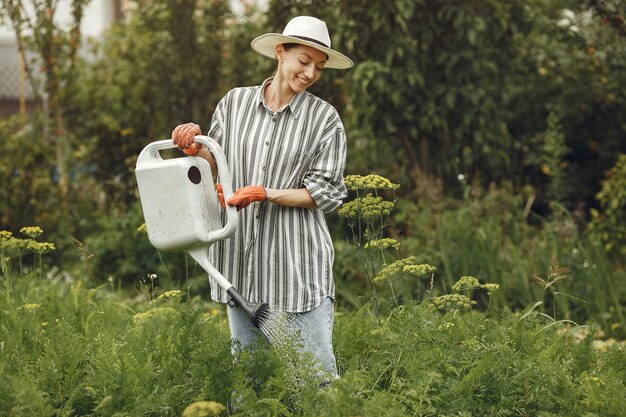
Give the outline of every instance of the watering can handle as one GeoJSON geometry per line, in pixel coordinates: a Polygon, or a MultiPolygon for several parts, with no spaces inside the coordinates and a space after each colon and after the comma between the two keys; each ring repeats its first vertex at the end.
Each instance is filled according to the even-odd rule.
{"type": "MultiPolygon", "coordinates": [[[[232,184],[232,180],[224,152],[218,143],[213,139],[207,136],[199,135],[194,138],[196,142],[203,144],[211,153],[217,165],[225,201],[233,195],[232,184]]],[[[225,209],[226,211],[226,222],[223,228],[211,232],[207,243],[211,244],[216,241],[225,239],[231,236],[235,231],[237,224],[237,212],[236,207],[227,205],[225,209]]],[[[162,159],[159,151],[177,147],[170,138],[153,142],[144,148],[138,157],[137,162],[137,166],[143,163],[162,159]]]]}
{"type": "MultiPolygon", "coordinates": [[[[218,143],[213,139],[207,136],[199,135],[194,138],[196,142],[198,142],[206,146],[213,156],[217,166],[224,196],[225,201],[233,195],[232,180],[230,172],[224,152],[218,143]]],[[[233,234],[236,228],[238,219],[236,207],[232,206],[226,205],[226,223],[223,228],[212,232],[210,237],[212,242],[225,239],[233,234]]]]}

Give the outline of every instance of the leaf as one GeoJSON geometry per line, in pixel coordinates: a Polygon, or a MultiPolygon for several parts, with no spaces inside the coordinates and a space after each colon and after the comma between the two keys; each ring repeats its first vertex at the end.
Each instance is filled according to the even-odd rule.
{"type": "Polygon", "coordinates": [[[474,29],[469,29],[467,33],[467,37],[469,42],[471,45],[475,45],[477,40],[477,35],[474,29]]]}
{"type": "Polygon", "coordinates": [[[452,90],[446,94],[445,101],[448,108],[453,109],[455,108],[456,95],[456,91],[452,90]]]}
{"type": "Polygon", "coordinates": [[[520,321],[526,318],[533,313],[535,309],[539,306],[543,304],[543,301],[538,301],[525,313],[520,317],[520,321]]]}
{"type": "Polygon", "coordinates": [[[557,324],[562,323],[569,323],[574,325],[577,327],[582,327],[575,322],[571,320],[558,320],[560,321],[555,321],[545,326],[535,333],[536,335],[540,333],[557,324]]]}
{"type": "Polygon", "coordinates": [[[556,291],[555,293],[554,291],[554,295],[560,295],[571,298],[578,301],[582,302],[586,304],[590,304],[591,303],[583,299],[569,294],[556,291]]]}

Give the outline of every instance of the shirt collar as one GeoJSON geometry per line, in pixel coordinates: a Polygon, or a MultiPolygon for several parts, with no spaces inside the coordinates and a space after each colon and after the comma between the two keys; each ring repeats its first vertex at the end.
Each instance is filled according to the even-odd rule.
{"type": "MultiPolygon", "coordinates": [[[[306,96],[307,92],[305,92],[296,94],[285,107],[289,109],[295,118],[297,118],[299,114],[301,108],[306,96]]],[[[265,108],[269,110],[269,108],[266,103],[263,92],[267,84],[271,83],[274,77],[268,77],[262,84],[259,89],[258,97],[257,99],[259,104],[262,104],[265,108]]],[[[279,111],[283,111],[282,109],[279,111]]]]}

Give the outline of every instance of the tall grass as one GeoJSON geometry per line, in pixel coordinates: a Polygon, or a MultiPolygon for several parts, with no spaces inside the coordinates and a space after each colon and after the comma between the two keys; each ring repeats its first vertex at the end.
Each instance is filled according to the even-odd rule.
{"type": "MultiPolygon", "coordinates": [[[[619,338],[626,337],[625,321],[626,291],[626,265],[624,261],[608,255],[603,247],[588,240],[579,231],[579,226],[571,214],[561,207],[553,205],[550,217],[541,217],[529,210],[528,196],[519,195],[506,188],[492,188],[484,193],[468,192],[462,200],[447,199],[414,205],[402,200],[398,201],[392,217],[398,219],[396,225],[392,222],[386,233],[400,242],[400,256],[416,256],[418,262],[425,262],[438,267],[433,293],[447,292],[459,277],[469,275],[477,277],[480,281],[500,284],[501,290],[494,293],[492,298],[481,292],[475,293],[475,299],[484,309],[490,303],[490,310],[494,315],[507,308],[518,311],[542,301],[541,308],[557,319],[573,320],[578,323],[599,323],[606,333],[619,338]],[[559,271],[560,279],[546,287],[554,271],[559,271]]],[[[355,249],[349,243],[338,242],[336,269],[339,291],[343,294],[358,292],[359,272],[353,261],[355,249]]],[[[413,298],[427,298],[433,296],[422,290],[429,285],[428,277],[406,283],[413,298]]]]}
{"type": "Polygon", "coordinates": [[[233,359],[226,317],[222,307],[188,291],[164,291],[147,283],[132,299],[111,282],[97,287],[88,273],[71,275],[56,267],[48,269],[35,252],[54,249],[30,236],[20,239],[0,233],[0,276],[4,293],[0,300],[0,369],[5,383],[0,384],[0,416],[287,416],[511,416],[623,416],[626,409],[626,351],[623,343],[605,337],[607,332],[620,333],[623,282],[611,281],[624,271],[597,246],[589,245],[577,234],[567,213],[532,226],[510,194],[493,190],[488,196],[438,210],[418,210],[412,235],[405,239],[388,240],[380,233],[364,242],[338,244],[338,270],[351,273],[352,282],[338,282],[341,306],[336,315],[334,343],[341,378],[325,388],[319,388],[313,362],[288,348],[279,350],[260,346],[233,359]],[[368,251],[369,278],[359,275],[362,264],[350,264],[346,259],[362,259],[353,248],[368,251]],[[436,263],[438,271],[422,275],[423,262],[436,263]],[[573,322],[578,316],[587,318],[585,327],[573,322]],[[376,294],[367,285],[378,285],[376,294]]]}
{"type": "Polygon", "coordinates": [[[622,416],[626,405],[626,351],[616,343],[599,351],[593,329],[570,328],[560,323],[547,327],[545,318],[533,309],[523,315],[506,311],[496,320],[479,313],[441,312],[423,303],[407,302],[377,322],[366,308],[359,311],[338,311],[334,343],[341,379],[321,390],[315,382],[314,372],[302,361],[290,368],[285,353],[262,347],[232,360],[227,322],[222,310],[209,302],[173,291],[156,296],[152,301],[143,298],[132,301],[108,287],[87,288],[77,280],[73,282],[47,280],[36,283],[29,274],[15,279],[15,290],[26,297],[0,301],[0,366],[4,381],[0,386],[0,416],[166,416],[213,415],[211,409],[224,416],[426,416],[437,415],[460,416],[622,416]],[[41,290],[40,303],[32,303],[37,288],[41,290]],[[186,410],[200,410],[196,415],[186,410]]]}

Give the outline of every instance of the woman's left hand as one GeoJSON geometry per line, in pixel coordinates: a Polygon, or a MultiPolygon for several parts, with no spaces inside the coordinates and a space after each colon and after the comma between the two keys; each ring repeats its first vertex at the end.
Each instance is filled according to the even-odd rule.
{"type": "Polygon", "coordinates": [[[267,195],[266,191],[264,187],[259,185],[252,185],[243,187],[236,190],[232,197],[231,197],[225,202],[231,206],[236,206],[238,211],[246,207],[252,203],[258,201],[264,201],[267,199],[267,195]]]}

